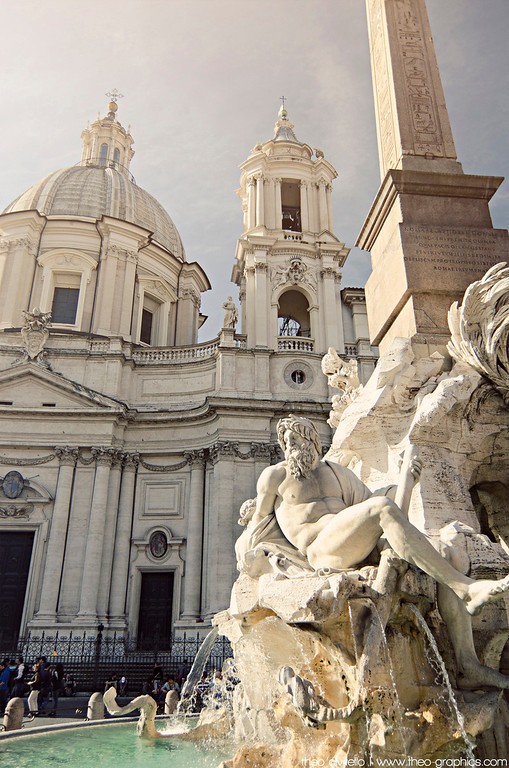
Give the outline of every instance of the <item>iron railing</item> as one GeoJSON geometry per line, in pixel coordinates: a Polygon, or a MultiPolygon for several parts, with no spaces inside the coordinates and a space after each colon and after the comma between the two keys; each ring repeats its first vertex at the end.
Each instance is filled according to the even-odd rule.
{"type": "MultiPolygon", "coordinates": [[[[116,635],[104,637],[100,633],[95,637],[85,633],[74,634],[71,630],[68,634],[51,634],[43,632],[39,635],[29,633],[19,639],[15,647],[0,648],[0,658],[16,658],[21,655],[29,665],[42,655],[52,663],[62,663],[66,673],[72,674],[79,691],[103,690],[105,682],[115,674],[119,677],[125,675],[128,680],[130,694],[140,693],[144,681],[152,675],[155,667],[160,668],[163,676],[171,675],[180,679],[185,678],[203,640],[199,633],[191,634],[184,632],[149,650],[139,650],[137,642],[125,637],[116,635]]],[[[207,664],[207,670],[221,669],[225,660],[233,655],[229,641],[221,635],[216,639],[207,664]]]]}

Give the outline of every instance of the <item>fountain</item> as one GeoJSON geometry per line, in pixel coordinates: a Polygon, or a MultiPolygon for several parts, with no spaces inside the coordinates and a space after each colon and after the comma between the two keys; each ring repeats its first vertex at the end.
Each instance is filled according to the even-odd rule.
{"type": "Polygon", "coordinates": [[[501,691],[509,687],[509,677],[498,670],[502,650],[509,633],[503,598],[509,588],[509,560],[503,498],[498,487],[508,475],[509,382],[508,345],[509,268],[501,263],[468,289],[463,307],[451,307],[449,357],[436,353],[416,359],[410,341],[398,338],[363,388],[332,349],[322,365],[333,386],[343,386],[343,395],[334,397],[330,422],[336,429],[332,446],[319,470],[309,457],[312,443],[319,452],[312,424],[298,418],[283,419],[277,431],[287,462],[264,471],[259,481],[257,501],[244,504],[240,517],[246,528],[235,546],[240,574],[234,586],[229,610],[215,617],[216,627],[231,640],[241,684],[237,697],[244,710],[235,727],[237,737],[247,741],[226,766],[381,765],[386,759],[420,759],[423,765],[441,766],[446,759],[506,758],[509,751],[507,707],[501,691]],[[333,522],[306,534],[305,525],[322,519],[318,503],[325,502],[327,513],[340,512],[341,530],[333,522]],[[480,497],[498,543],[480,533],[476,509],[480,497]],[[366,493],[338,465],[355,467],[355,474],[377,492],[366,493]],[[331,501],[339,494],[344,502],[338,510],[331,501]],[[332,474],[339,480],[340,490],[335,489],[332,474]],[[378,534],[369,524],[376,517],[378,534]],[[348,510],[356,504],[356,519],[348,510]]]}
{"type": "MultiPolygon", "coordinates": [[[[104,694],[104,703],[113,716],[141,710],[137,733],[145,737],[133,751],[145,761],[128,763],[157,765],[156,754],[177,756],[177,742],[187,751],[178,765],[206,765],[227,768],[305,766],[381,765],[389,759],[421,760],[419,764],[439,768],[449,759],[505,758],[509,752],[507,707],[501,691],[509,688],[509,678],[498,669],[502,649],[509,632],[503,599],[509,588],[509,557],[504,541],[505,525],[490,478],[507,475],[508,393],[507,348],[500,364],[494,360],[501,343],[507,345],[506,311],[497,330],[489,302],[509,304],[509,269],[501,264],[469,289],[479,329],[479,305],[487,304],[488,332],[475,334],[475,348],[465,335],[472,326],[465,306],[452,317],[451,370],[443,356],[415,359],[409,342],[398,340],[365,387],[349,387],[348,396],[334,399],[331,421],[336,427],[332,448],[322,462],[316,430],[309,420],[293,416],[280,420],[278,434],[286,460],[262,472],[256,498],[243,505],[241,518],[246,527],[236,544],[239,572],[228,609],[214,617],[214,626],[195,662],[181,709],[185,710],[205,666],[209,648],[218,632],[230,638],[234,652],[232,696],[204,708],[194,729],[183,714],[157,729],[154,701],[148,696],[137,697],[126,707],[117,706],[114,688],[104,694]],[[472,498],[462,493],[468,484],[476,484],[501,545],[480,534],[472,498]],[[200,764],[195,745],[216,745],[200,764]]],[[[341,359],[331,350],[323,368],[338,382],[341,359]]],[[[16,744],[16,763],[9,764],[9,750],[2,746],[2,765],[23,766],[16,744]]],[[[87,730],[87,751],[102,750],[92,744],[98,730],[87,730]]],[[[114,738],[108,723],[106,741],[114,738]]]]}

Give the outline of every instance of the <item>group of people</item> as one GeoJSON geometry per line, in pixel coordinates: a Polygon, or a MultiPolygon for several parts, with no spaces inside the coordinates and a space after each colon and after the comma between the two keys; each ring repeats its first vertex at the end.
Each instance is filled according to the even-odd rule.
{"type": "MultiPolygon", "coordinates": [[[[180,686],[176,679],[172,676],[164,676],[161,666],[155,666],[152,673],[144,682],[142,686],[141,693],[151,696],[160,707],[164,706],[166,695],[171,689],[175,691],[180,698],[180,686]]],[[[117,691],[117,695],[121,697],[127,695],[128,691],[128,682],[127,678],[124,674],[120,676],[113,672],[105,683],[104,692],[113,686],[117,691]]]]}
{"type": "Polygon", "coordinates": [[[28,694],[28,711],[30,716],[35,717],[46,714],[51,717],[56,717],[59,697],[68,693],[73,693],[75,686],[71,676],[65,674],[63,665],[59,663],[52,664],[45,655],[38,657],[33,665],[28,665],[20,655],[16,660],[5,658],[0,662],[0,717],[4,714],[9,698],[22,698],[28,694]],[[48,711],[48,706],[51,702],[51,707],[48,711]]]}
{"type": "Polygon", "coordinates": [[[165,678],[161,667],[155,667],[152,675],[144,682],[141,693],[150,695],[155,700],[159,707],[163,707],[165,702],[166,696],[169,691],[176,691],[178,697],[180,697],[180,684],[170,675],[165,678]]]}

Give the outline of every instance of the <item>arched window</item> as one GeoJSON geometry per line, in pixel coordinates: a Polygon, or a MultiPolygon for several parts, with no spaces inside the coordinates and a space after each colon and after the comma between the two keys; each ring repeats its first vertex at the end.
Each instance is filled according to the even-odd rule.
{"type": "Polygon", "coordinates": [[[120,163],[120,150],[117,148],[115,148],[114,151],[114,159],[113,157],[114,163],[114,167],[117,168],[120,163]]]}
{"type": "Polygon", "coordinates": [[[294,290],[289,290],[282,293],[279,299],[278,314],[278,336],[296,336],[309,338],[311,334],[309,311],[309,307],[307,299],[300,291],[294,290]]]}
{"type": "Polygon", "coordinates": [[[104,143],[102,143],[100,148],[100,152],[99,165],[102,166],[106,166],[107,162],[108,150],[108,144],[104,143]]]}
{"type": "Polygon", "coordinates": [[[282,214],[282,230],[302,232],[301,220],[300,199],[300,186],[298,181],[282,181],[281,190],[282,214]]]}

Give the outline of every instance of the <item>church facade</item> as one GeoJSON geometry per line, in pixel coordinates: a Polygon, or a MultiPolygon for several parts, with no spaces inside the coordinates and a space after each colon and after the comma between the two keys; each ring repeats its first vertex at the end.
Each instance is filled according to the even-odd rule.
{"type": "Polygon", "coordinates": [[[157,201],[135,183],[129,170],[133,139],[117,119],[117,103],[111,101],[107,113],[82,132],[83,152],[80,164],[51,173],[15,200],[0,217],[0,565],[6,621],[0,626],[0,644],[7,652],[25,632],[96,632],[97,626],[135,640],[140,648],[164,647],[173,632],[207,629],[214,613],[227,607],[236,571],[234,543],[241,530],[237,523],[240,504],[255,493],[257,476],[278,457],[274,426],[280,417],[293,410],[317,422],[325,445],[331,441],[327,424],[330,394],[319,363],[330,345],[344,358],[357,360],[361,380],[368,379],[376,361],[376,349],[370,346],[363,289],[341,287],[341,268],[349,252],[333,231],[331,193],[335,170],[321,153],[298,140],[284,107],[280,110],[273,138],[256,146],[241,167],[242,230],[234,260],[232,280],[239,290],[240,312],[232,299],[225,302],[224,326],[217,338],[199,344],[200,296],[211,287],[202,266],[187,259],[176,225],[157,201]]]}

